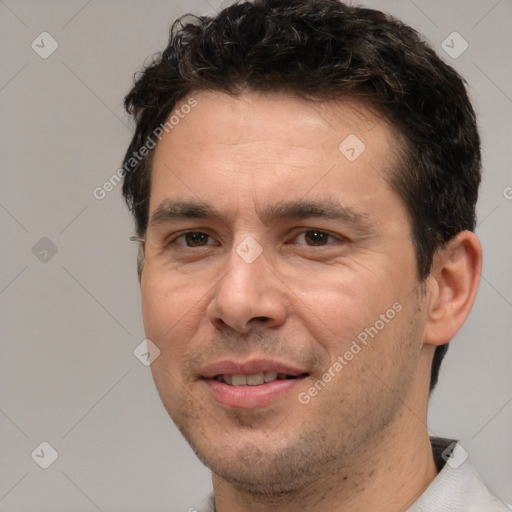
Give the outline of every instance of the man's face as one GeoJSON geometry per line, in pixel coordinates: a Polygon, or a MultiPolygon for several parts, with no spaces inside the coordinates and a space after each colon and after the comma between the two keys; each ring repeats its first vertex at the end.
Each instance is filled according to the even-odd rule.
{"type": "Polygon", "coordinates": [[[418,365],[427,368],[422,343],[424,320],[409,219],[403,202],[386,181],[396,163],[393,150],[394,134],[388,125],[352,102],[314,104],[288,95],[246,93],[236,97],[214,92],[194,94],[198,105],[158,143],[154,159],[144,268],[141,281],[143,314],[146,336],[162,351],[151,367],[164,406],[200,458],[221,478],[256,492],[287,491],[314,480],[330,468],[348,468],[393,425],[410,419],[401,401],[426,392],[428,372],[416,372],[418,365]]]}

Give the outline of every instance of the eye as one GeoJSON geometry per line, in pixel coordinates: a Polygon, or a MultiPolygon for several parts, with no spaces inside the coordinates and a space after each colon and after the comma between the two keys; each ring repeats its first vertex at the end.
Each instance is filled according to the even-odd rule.
{"type": "Polygon", "coordinates": [[[191,247],[200,247],[208,245],[214,245],[215,243],[214,239],[209,235],[205,233],[201,232],[187,232],[177,237],[168,243],[169,245],[174,244],[182,246],[191,247]]]}
{"type": "Polygon", "coordinates": [[[294,238],[295,243],[304,244],[304,243],[310,246],[322,246],[331,244],[337,242],[342,242],[341,238],[334,236],[327,232],[314,229],[316,230],[308,230],[301,233],[294,238]]]}

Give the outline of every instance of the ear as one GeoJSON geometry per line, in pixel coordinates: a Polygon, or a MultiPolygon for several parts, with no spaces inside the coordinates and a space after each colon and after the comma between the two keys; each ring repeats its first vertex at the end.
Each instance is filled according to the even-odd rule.
{"type": "Polygon", "coordinates": [[[140,242],[137,258],[137,271],[139,283],[141,283],[142,273],[144,267],[145,259],[145,251],[144,244],[140,242]]]}
{"type": "Polygon", "coordinates": [[[424,337],[424,343],[429,345],[436,346],[448,343],[455,335],[466,319],[473,305],[480,280],[482,264],[482,250],[480,242],[474,232],[464,231],[459,233],[435,254],[431,273],[427,279],[428,307],[424,337]]]}

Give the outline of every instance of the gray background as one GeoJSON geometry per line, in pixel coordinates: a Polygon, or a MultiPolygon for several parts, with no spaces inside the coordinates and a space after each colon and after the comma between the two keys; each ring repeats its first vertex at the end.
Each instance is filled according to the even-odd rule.
{"type": "MultiPolygon", "coordinates": [[[[209,472],[196,459],[164,411],[147,368],[132,353],[144,337],[135,267],[136,247],[127,240],[133,229],[118,186],[101,201],[92,194],[118,169],[132,130],[121,104],[145,58],[165,47],[170,22],[184,11],[210,15],[221,5],[214,0],[172,1],[0,0],[0,139],[1,155],[0,221],[1,239],[0,302],[1,348],[0,365],[0,509],[4,511],[178,511],[199,504],[210,488],[209,472]],[[41,441],[48,441],[60,455],[45,471],[30,456],[41,441]],[[47,60],[40,57],[30,46],[46,30],[60,46],[47,60]]],[[[478,208],[478,231],[486,251],[483,278],[475,309],[451,346],[431,405],[429,423],[432,433],[460,439],[489,487],[507,501],[512,501],[512,467],[511,282],[512,240],[510,227],[512,199],[511,150],[512,73],[510,64],[512,1],[456,1],[398,0],[363,3],[389,11],[421,31],[443,57],[466,77],[479,116],[483,142],[485,175],[478,208]],[[456,60],[445,53],[440,44],[455,30],[470,44],[456,60]]]]}

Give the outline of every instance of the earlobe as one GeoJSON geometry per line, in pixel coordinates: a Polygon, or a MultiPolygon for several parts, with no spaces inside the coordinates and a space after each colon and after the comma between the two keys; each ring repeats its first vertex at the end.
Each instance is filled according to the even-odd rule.
{"type": "Polygon", "coordinates": [[[482,263],[482,250],[480,242],[474,232],[464,231],[458,234],[436,253],[431,274],[426,280],[430,281],[427,288],[429,295],[427,305],[428,309],[424,337],[424,343],[429,345],[438,346],[449,342],[460,328],[468,316],[474,302],[480,280],[482,263]]]}

